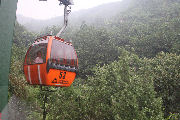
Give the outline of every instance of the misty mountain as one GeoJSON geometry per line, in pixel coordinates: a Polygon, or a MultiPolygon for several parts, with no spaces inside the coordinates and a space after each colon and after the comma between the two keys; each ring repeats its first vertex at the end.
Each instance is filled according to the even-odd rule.
{"type": "Polygon", "coordinates": [[[25,28],[29,30],[30,31],[38,32],[42,30],[43,29],[44,29],[48,26],[58,25],[62,23],[63,23],[63,18],[62,16],[60,17],[50,19],[46,20],[41,20],[35,19],[28,17],[23,16],[21,15],[17,15],[16,17],[18,22],[22,25],[26,27],[25,28]]]}
{"type": "MultiPolygon", "coordinates": [[[[123,0],[125,1],[116,2],[105,4],[92,8],[80,10],[76,12],[72,12],[69,17],[69,24],[78,26],[85,22],[87,24],[91,24],[100,25],[102,24],[113,17],[114,16],[115,16],[121,12],[126,11],[130,6],[131,0],[123,0]]],[[[21,24],[25,26],[28,30],[37,32],[48,26],[54,26],[52,25],[58,26],[63,24],[63,16],[57,17],[51,19],[45,20],[38,20],[22,16],[23,15],[17,15],[17,21],[21,24]]]]}

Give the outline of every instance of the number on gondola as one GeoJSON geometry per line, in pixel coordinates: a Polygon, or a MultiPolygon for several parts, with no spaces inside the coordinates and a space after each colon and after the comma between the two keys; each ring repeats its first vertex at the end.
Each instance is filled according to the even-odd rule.
{"type": "Polygon", "coordinates": [[[59,78],[61,79],[65,79],[66,73],[67,72],[60,72],[59,78]]]}

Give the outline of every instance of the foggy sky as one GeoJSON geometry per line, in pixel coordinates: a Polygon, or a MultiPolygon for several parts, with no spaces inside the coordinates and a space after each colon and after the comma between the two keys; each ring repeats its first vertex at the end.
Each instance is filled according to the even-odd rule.
{"type": "MultiPolygon", "coordinates": [[[[33,0],[18,0],[17,10],[17,14],[20,14],[24,16],[29,17],[36,19],[48,19],[54,17],[63,15],[63,6],[59,6],[59,1],[57,0],[48,0],[44,2],[45,1],[33,0]]],[[[72,7],[72,12],[77,11],[82,9],[86,9],[90,8],[103,4],[111,2],[120,1],[122,0],[72,0],[74,1],[74,5],[72,7]]]]}

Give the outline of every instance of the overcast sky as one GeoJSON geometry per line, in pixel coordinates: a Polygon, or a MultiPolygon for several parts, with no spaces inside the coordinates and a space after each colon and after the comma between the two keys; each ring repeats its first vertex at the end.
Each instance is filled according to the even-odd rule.
{"type": "MultiPolygon", "coordinates": [[[[24,16],[29,17],[36,19],[48,19],[54,17],[63,15],[63,6],[59,6],[59,1],[57,0],[49,0],[45,1],[33,0],[18,0],[17,10],[17,14],[20,14],[24,16]]],[[[72,12],[77,11],[83,9],[91,8],[102,4],[107,3],[118,1],[122,1],[120,0],[73,0],[74,4],[72,7],[72,12]]]]}

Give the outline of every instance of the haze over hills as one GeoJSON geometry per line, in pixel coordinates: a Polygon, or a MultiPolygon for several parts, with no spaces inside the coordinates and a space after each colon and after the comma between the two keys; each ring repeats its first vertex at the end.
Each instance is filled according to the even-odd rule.
{"type": "MultiPolygon", "coordinates": [[[[80,10],[76,12],[72,12],[69,17],[69,24],[74,25],[78,25],[78,26],[82,24],[82,22],[85,22],[87,24],[98,24],[102,22],[107,19],[107,20],[123,11],[128,10],[126,9],[130,6],[131,0],[123,0],[125,1],[116,2],[105,4],[92,8],[88,9],[80,10]]],[[[17,15],[17,20],[20,24],[24,25],[27,29],[31,31],[38,32],[44,28],[48,27],[46,26],[51,26],[55,25],[55,26],[64,24],[63,23],[63,16],[57,17],[51,19],[45,20],[39,20],[31,18],[26,17],[21,15],[17,15]]]]}
{"type": "Polygon", "coordinates": [[[35,32],[39,32],[40,31],[48,26],[58,25],[62,23],[63,23],[63,18],[62,16],[60,17],[50,19],[46,20],[40,20],[27,17],[20,15],[15,16],[17,17],[17,20],[19,23],[27,28],[27,30],[35,32]]]}

